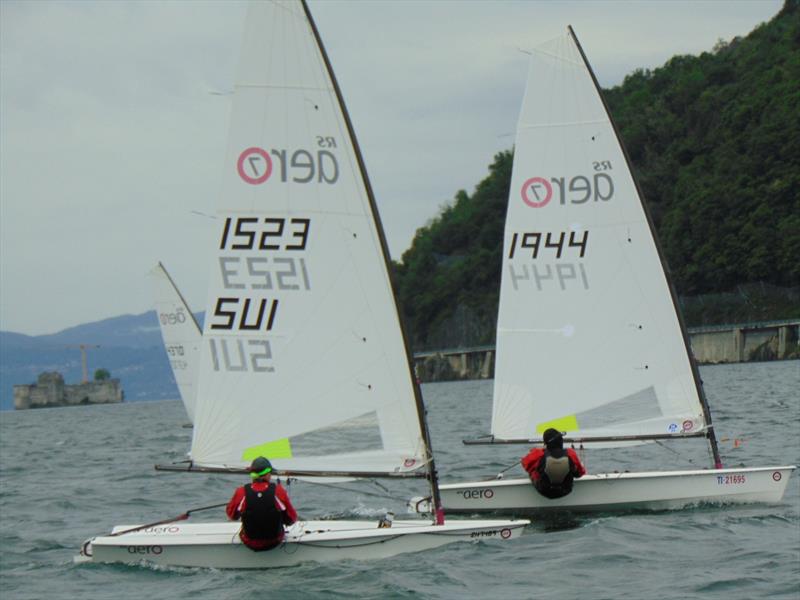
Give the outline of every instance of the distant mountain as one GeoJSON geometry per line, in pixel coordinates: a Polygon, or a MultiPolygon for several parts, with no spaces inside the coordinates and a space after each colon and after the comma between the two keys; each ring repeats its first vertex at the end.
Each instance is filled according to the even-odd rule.
{"type": "Polygon", "coordinates": [[[15,348],[27,348],[36,346],[39,342],[36,337],[10,332],[4,332],[0,331],[0,349],[6,344],[15,348]]]}
{"type": "MultiPolygon", "coordinates": [[[[179,394],[162,341],[155,310],[138,315],[125,315],[69,328],[54,334],[30,336],[12,332],[0,331],[0,410],[13,410],[13,385],[34,383],[40,373],[47,371],[59,371],[68,383],[78,383],[82,380],[81,344],[86,345],[88,373],[90,380],[96,369],[104,368],[121,380],[126,400],[131,401],[179,398],[179,394]]],[[[204,314],[195,315],[202,325],[204,314]]]]}
{"type": "Polygon", "coordinates": [[[67,344],[94,343],[102,346],[123,347],[149,347],[161,343],[160,331],[154,310],[140,315],[125,315],[69,328],[54,334],[38,336],[42,343],[49,343],[54,345],[67,344]]]}

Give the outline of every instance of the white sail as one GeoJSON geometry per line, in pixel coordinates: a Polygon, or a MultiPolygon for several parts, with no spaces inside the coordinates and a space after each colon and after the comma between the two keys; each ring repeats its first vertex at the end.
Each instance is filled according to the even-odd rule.
{"type": "Polygon", "coordinates": [[[258,2],[250,6],[233,100],[230,133],[218,210],[219,227],[211,270],[191,457],[195,466],[245,466],[254,456],[265,455],[280,469],[372,471],[405,471],[423,467],[426,455],[407,357],[378,228],[354,146],[328,70],[302,6],[294,2],[258,2]]]}
{"type": "Polygon", "coordinates": [[[159,324],[164,344],[181,398],[190,421],[194,422],[196,397],[196,367],[200,358],[201,340],[202,332],[192,313],[163,265],[160,263],[149,272],[154,294],[156,314],[159,324]]]}
{"type": "Polygon", "coordinates": [[[705,426],[702,406],[676,310],[648,220],[615,131],[573,36],[569,34],[534,49],[516,139],[513,173],[505,229],[498,327],[492,434],[505,439],[534,438],[551,426],[576,436],[677,434],[702,431],[705,426]]]}

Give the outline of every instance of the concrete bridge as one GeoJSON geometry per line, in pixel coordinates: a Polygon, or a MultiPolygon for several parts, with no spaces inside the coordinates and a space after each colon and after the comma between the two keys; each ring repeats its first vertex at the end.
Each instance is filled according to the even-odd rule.
{"type": "Polygon", "coordinates": [[[468,379],[485,379],[492,378],[494,374],[495,345],[486,345],[455,349],[426,351],[414,353],[415,372],[421,382],[446,381],[468,379]]]}
{"type": "Polygon", "coordinates": [[[800,320],[786,320],[733,325],[709,326],[689,328],[690,341],[693,353],[699,364],[709,364],[777,360],[800,357],[798,342],[800,327],[800,320]]]}
{"type": "MultiPolygon", "coordinates": [[[[698,327],[688,329],[692,351],[699,364],[711,364],[776,360],[800,358],[800,319],[742,324],[698,327]]],[[[415,369],[421,382],[492,378],[494,373],[495,345],[486,345],[463,348],[422,351],[414,354],[415,369]]]]}

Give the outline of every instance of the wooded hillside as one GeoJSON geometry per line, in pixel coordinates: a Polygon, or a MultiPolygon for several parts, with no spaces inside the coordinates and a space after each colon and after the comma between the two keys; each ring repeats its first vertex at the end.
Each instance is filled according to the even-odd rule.
{"type": "MultiPolygon", "coordinates": [[[[686,306],[697,307],[696,296],[733,298],[723,306],[705,306],[686,315],[690,325],[753,318],[766,319],[800,317],[798,290],[800,283],[800,0],[787,0],[780,14],[745,37],[718,43],[714,49],[699,56],[676,56],[659,69],[634,71],[621,85],[604,92],[651,211],[679,296],[691,297],[686,306]]],[[[471,194],[458,190],[452,203],[426,226],[418,230],[410,248],[395,267],[397,288],[415,349],[493,342],[499,289],[502,238],[513,156],[511,150],[497,154],[487,176],[471,194]]]]}

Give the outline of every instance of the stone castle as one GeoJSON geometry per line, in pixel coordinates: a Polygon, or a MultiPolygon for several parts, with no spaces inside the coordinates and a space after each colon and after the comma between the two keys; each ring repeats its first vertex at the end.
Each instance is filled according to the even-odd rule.
{"type": "Polygon", "coordinates": [[[16,410],[97,404],[118,403],[123,402],[124,396],[119,379],[113,379],[94,381],[73,385],[64,384],[63,376],[57,372],[46,372],[39,375],[37,383],[32,385],[13,385],[14,406],[16,410]]]}

